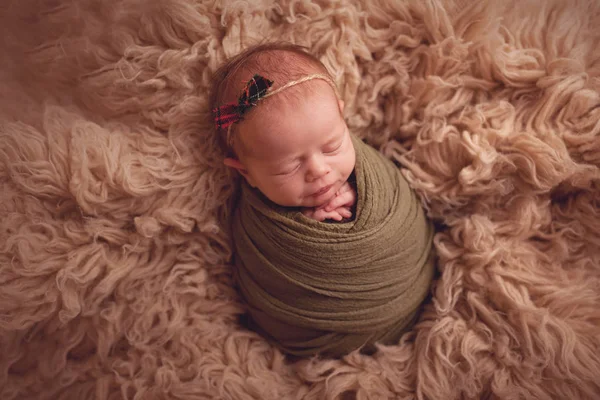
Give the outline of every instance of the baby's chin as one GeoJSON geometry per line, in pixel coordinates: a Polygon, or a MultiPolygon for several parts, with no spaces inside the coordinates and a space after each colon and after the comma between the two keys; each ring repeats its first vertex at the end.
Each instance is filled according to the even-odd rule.
{"type": "Polygon", "coordinates": [[[326,192],[316,196],[314,195],[309,195],[294,199],[284,200],[286,199],[278,199],[272,198],[268,196],[270,200],[279,205],[285,207],[317,208],[325,205],[335,198],[337,192],[340,188],[341,184],[336,183],[326,192]]]}
{"type": "Polygon", "coordinates": [[[303,199],[302,207],[318,208],[325,205],[335,198],[337,190],[340,189],[336,186],[331,188],[328,192],[323,194],[319,196],[309,196],[303,199]]]}
{"type": "Polygon", "coordinates": [[[285,200],[275,199],[271,198],[270,200],[280,206],[287,207],[312,208],[317,208],[326,204],[332,200],[335,196],[335,191],[331,191],[332,194],[324,196],[314,197],[312,196],[301,198],[295,201],[290,200],[286,201],[285,200]]]}

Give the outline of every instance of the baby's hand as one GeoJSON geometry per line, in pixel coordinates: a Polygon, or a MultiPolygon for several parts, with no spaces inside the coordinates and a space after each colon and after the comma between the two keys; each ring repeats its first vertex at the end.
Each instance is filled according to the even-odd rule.
{"type": "Polygon", "coordinates": [[[320,207],[321,208],[328,212],[342,208],[346,208],[350,209],[354,205],[356,201],[356,192],[352,185],[346,181],[342,187],[338,191],[335,197],[326,204],[320,207]]]}
{"type": "Polygon", "coordinates": [[[322,221],[326,219],[332,219],[338,221],[340,221],[345,218],[351,218],[352,214],[351,209],[356,201],[356,191],[347,181],[338,191],[335,197],[327,203],[317,208],[309,208],[304,210],[303,214],[308,217],[318,221],[322,221]]]}
{"type": "Polygon", "coordinates": [[[352,213],[349,207],[341,207],[331,211],[327,211],[322,208],[307,208],[302,211],[303,214],[308,217],[316,220],[321,222],[327,219],[331,219],[336,221],[340,221],[345,218],[352,218],[352,213]]]}

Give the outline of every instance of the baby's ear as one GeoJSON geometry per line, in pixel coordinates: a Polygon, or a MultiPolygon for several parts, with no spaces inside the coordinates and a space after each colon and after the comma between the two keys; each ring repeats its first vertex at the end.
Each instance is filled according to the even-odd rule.
{"type": "Polygon", "coordinates": [[[226,157],[223,162],[226,166],[237,170],[241,172],[240,173],[244,172],[248,173],[246,169],[241,162],[237,159],[229,157],[226,157]]]}
{"type": "Polygon", "coordinates": [[[241,162],[237,159],[231,158],[229,157],[224,159],[224,164],[228,167],[235,169],[243,176],[247,179],[248,179],[248,172],[247,170],[241,162]]]}

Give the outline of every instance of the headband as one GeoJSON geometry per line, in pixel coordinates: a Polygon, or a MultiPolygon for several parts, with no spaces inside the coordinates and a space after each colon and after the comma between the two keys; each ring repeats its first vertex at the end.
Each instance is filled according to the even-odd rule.
{"type": "Polygon", "coordinates": [[[242,120],[244,115],[248,110],[257,105],[259,101],[274,95],[288,88],[313,79],[320,79],[324,80],[331,86],[338,97],[337,89],[333,81],[327,76],[323,74],[313,74],[305,76],[297,80],[291,81],[273,91],[268,91],[274,82],[266,78],[256,74],[247,82],[243,91],[239,98],[237,103],[233,102],[213,109],[215,123],[217,130],[227,130],[227,145],[232,147],[231,128],[232,125],[242,120]]]}

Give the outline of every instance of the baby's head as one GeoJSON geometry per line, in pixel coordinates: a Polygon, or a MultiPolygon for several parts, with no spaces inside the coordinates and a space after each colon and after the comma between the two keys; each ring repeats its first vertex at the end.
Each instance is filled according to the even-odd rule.
{"type": "Polygon", "coordinates": [[[222,106],[232,103],[238,104],[238,100],[253,77],[259,75],[253,86],[267,89],[260,77],[272,81],[272,86],[262,93],[258,101],[244,112],[240,120],[234,115],[235,122],[218,130],[223,148],[227,153],[225,164],[237,170],[251,186],[255,187],[273,202],[283,206],[302,207],[314,207],[324,204],[334,197],[336,192],[347,180],[355,167],[355,152],[347,126],[342,116],[343,102],[339,99],[334,83],[323,64],[301,47],[289,44],[265,44],[247,50],[230,60],[216,72],[211,97],[211,108],[228,113],[222,106]]]}

